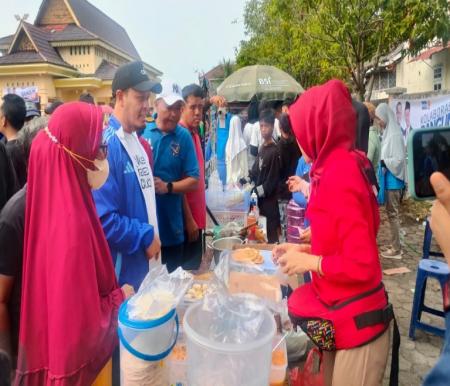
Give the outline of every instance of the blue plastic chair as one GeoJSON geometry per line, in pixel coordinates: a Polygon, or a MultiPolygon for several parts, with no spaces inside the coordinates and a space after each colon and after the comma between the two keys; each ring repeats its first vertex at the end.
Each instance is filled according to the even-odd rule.
{"type": "Polygon", "coordinates": [[[436,257],[445,257],[442,253],[434,251],[431,251],[432,233],[429,221],[427,217],[425,228],[423,246],[423,259],[427,259],[431,256],[436,257]]]}
{"type": "Polygon", "coordinates": [[[416,284],[413,302],[413,306],[410,324],[409,336],[413,341],[415,338],[415,330],[420,329],[439,336],[444,337],[445,333],[445,329],[430,325],[421,321],[422,312],[424,312],[444,318],[444,312],[427,306],[424,303],[426,288],[428,278],[435,278],[440,284],[442,291],[444,291],[444,286],[450,278],[450,270],[446,262],[429,259],[429,256],[443,256],[441,252],[430,251],[432,236],[432,232],[427,219],[424,235],[423,252],[423,258],[419,263],[416,280],[416,284]]]}

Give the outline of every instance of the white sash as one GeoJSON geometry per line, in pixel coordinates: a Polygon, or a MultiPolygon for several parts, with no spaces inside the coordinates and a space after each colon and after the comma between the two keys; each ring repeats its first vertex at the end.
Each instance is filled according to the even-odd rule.
{"type": "Polygon", "coordinates": [[[128,145],[123,128],[121,127],[115,132],[127,152],[132,162],[136,177],[143,195],[147,211],[148,219],[148,223],[154,227],[155,234],[159,235],[158,223],[157,221],[156,206],[155,189],[152,171],[149,162],[148,157],[135,132],[130,134],[136,142],[138,148],[141,154],[141,159],[137,160],[128,145]],[[148,188],[143,190],[142,184],[147,184],[148,188]]]}

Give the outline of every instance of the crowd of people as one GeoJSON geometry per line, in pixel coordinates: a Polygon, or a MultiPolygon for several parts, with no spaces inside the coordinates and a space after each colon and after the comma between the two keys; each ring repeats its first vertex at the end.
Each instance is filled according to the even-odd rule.
{"type": "MultiPolygon", "coordinates": [[[[391,242],[380,255],[387,258],[402,258],[399,231],[399,207],[406,182],[404,139],[393,112],[385,102],[376,106],[353,101],[346,86],[337,79],[310,89],[294,101],[262,102],[254,98],[241,112],[219,98],[208,100],[202,87],[194,84],[181,88],[176,83],[151,81],[140,62],[126,63],[117,70],[112,85],[113,109],[96,106],[91,95],[82,93],[78,102],[55,102],[46,108],[44,117],[35,106],[16,95],[4,95],[0,109],[0,252],[0,379],[0,385],[10,385],[8,373],[14,374],[15,385],[91,385],[111,357],[117,371],[117,317],[119,305],[136,291],[153,264],[164,263],[170,272],[181,266],[187,270],[198,270],[202,261],[206,224],[205,163],[213,158],[223,185],[251,186],[258,197],[259,212],[267,218],[267,238],[270,243],[285,241],[285,212],[290,198],[307,210],[306,227],[299,236],[303,244],[282,243],[273,250],[274,260],[288,276],[310,272],[313,280],[294,291],[288,302],[290,316],[324,352],[326,385],[381,385],[388,357],[394,313],[383,285],[377,237],[380,222],[378,202],[385,202],[391,230],[391,242]],[[202,131],[205,108],[211,103],[217,105],[216,131],[205,141],[202,131]],[[148,100],[155,94],[153,115],[148,100]],[[8,363],[12,371],[1,367],[8,363]]],[[[444,176],[433,176],[438,199],[432,211],[432,228],[449,261],[450,253],[445,229],[450,229],[450,187],[444,176]]],[[[446,361],[441,360],[439,367],[428,379],[445,376],[446,361]]]]}

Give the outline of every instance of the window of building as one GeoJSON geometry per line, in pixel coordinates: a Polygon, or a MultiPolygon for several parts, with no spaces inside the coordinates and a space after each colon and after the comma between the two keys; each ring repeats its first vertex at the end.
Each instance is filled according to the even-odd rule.
{"type": "Polygon", "coordinates": [[[382,71],[375,75],[374,81],[373,90],[382,90],[390,88],[396,87],[396,71],[395,69],[391,71],[382,71]]]}
{"type": "Polygon", "coordinates": [[[438,91],[442,89],[443,77],[443,65],[438,65],[434,67],[433,71],[433,75],[434,91],[438,91]]]}
{"type": "Polygon", "coordinates": [[[70,55],[73,55],[73,51],[71,46],[70,49],[70,55]]]}
{"type": "Polygon", "coordinates": [[[88,45],[87,50],[88,56],[90,53],[90,48],[88,45]]]}

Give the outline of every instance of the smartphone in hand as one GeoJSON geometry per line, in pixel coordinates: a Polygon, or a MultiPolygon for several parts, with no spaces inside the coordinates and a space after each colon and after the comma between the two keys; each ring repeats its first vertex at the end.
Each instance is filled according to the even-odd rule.
{"type": "Polygon", "coordinates": [[[434,199],[435,193],[431,185],[430,180],[431,175],[435,172],[441,172],[450,180],[450,127],[440,127],[438,128],[428,128],[416,129],[411,132],[408,138],[408,165],[409,191],[412,197],[419,200],[434,199]]]}

